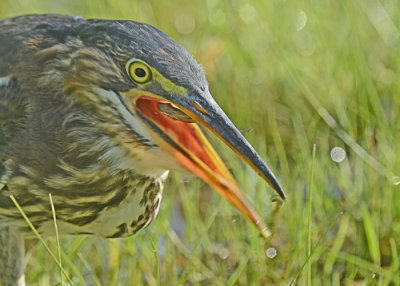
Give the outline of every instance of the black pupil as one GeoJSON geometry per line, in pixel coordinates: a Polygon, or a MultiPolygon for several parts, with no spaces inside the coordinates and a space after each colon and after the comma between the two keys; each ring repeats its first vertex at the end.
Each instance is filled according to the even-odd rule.
{"type": "Polygon", "coordinates": [[[135,71],[135,75],[141,78],[146,76],[146,71],[144,69],[140,68],[136,68],[135,71]]]}

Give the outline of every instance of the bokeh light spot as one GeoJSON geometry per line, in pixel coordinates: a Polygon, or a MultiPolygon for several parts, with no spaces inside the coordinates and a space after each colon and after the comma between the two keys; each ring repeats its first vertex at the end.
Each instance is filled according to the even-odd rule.
{"type": "Polygon", "coordinates": [[[216,12],[209,15],[209,19],[210,23],[216,26],[222,26],[224,25],[226,20],[225,13],[221,10],[217,10],[216,12]]]}
{"type": "Polygon", "coordinates": [[[300,9],[297,14],[295,20],[295,29],[298,31],[302,30],[306,25],[307,23],[307,17],[306,13],[302,10],[300,9]]]}
{"type": "Polygon", "coordinates": [[[195,28],[195,18],[189,15],[181,15],[175,19],[175,27],[176,29],[180,34],[187,35],[191,33],[192,33],[195,28]]]}
{"type": "Polygon", "coordinates": [[[245,22],[250,22],[256,18],[257,14],[255,7],[248,3],[246,3],[239,8],[239,15],[241,19],[245,22]]]}
{"type": "Polygon", "coordinates": [[[393,185],[400,185],[400,177],[399,176],[395,176],[391,178],[391,183],[392,181],[393,185]]]}
{"type": "Polygon", "coordinates": [[[340,147],[334,147],[333,149],[332,147],[330,154],[331,158],[334,162],[339,163],[343,161],[346,157],[346,153],[344,149],[340,147]]]}
{"type": "Polygon", "coordinates": [[[273,259],[277,254],[277,252],[275,248],[269,248],[266,250],[266,254],[268,258],[273,259]]]}

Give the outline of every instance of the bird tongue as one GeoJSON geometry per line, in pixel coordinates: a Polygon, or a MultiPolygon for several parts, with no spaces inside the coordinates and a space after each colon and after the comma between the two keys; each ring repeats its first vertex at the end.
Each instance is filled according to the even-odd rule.
{"type": "Polygon", "coordinates": [[[161,99],[143,95],[135,98],[135,106],[138,113],[153,125],[151,131],[155,143],[165,152],[169,154],[177,160],[181,166],[197,175],[214,188],[225,198],[236,207],[239,211],[253,222],[264,237],[269,236],[269,232],[257,214],[251,207],[245,199],[235,181],[223,162],[207,140],[197,124],[191,122],[187,117],[179,114],[179,111],[175,111],[173,116],[170,116],[168,112],[178,108],[173,107],[170,102],[161,99]],[[172,107],[165,108],[164,104],[172,107]],[[184,117],[184,121],[178,119],[184,117]]]}

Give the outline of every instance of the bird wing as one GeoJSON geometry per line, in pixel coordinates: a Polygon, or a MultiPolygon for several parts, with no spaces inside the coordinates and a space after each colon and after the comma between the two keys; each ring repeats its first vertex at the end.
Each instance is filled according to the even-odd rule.
{"type": "Polygon", "coordinates": [[[14,73],[17,68],[16,60],[21,42],[22,34],[18,33],[15,27],[14,22],[9,19],[0,21],[0,191],[7,182],[9,175],[7,171],[6,162],[10,157],[12,141],[18,140],[18,135],[22,125],[22,122],[26,116],[26,98],[14,73]]]}
{"type": "Polygon", "coordinates": [[[11,76],[0,77],[0,191],[7,182],[8,174],[6,166],[6,162],[10,154],[10,146],[12,145],[12,141],[17,139],[21,124],[25,117],[25,108],[24,99],[20,92],[20,87],[16,79],[11,76]]]}
{"type": "Polygon", "coordinates": [[[28,96],[30,87],[23,84],[22,78],[26,78],[30,71],[29,66],[29,53],[27,53],[27,47],[34,47],[40,43],[41,38],[40,34],[42,29],[46,30],[49,26],[56,27],[59,25],[72,25],[77,22],[84,21],[83,18],[61,15],[43,14],[45,15],[34,15],[22,16],[0,20],[0,190],[4,187],[10,174],[6,167],[6,162],[11,162],[15,158],[22,160],[26,159],[23,155],[26,150],[20,150],[24,148],[30,144],[24,144],[25,140],[29,140],[29,130],[23,130],[33,126],[29,122],[29,115],[30,105],[28,96]]]}

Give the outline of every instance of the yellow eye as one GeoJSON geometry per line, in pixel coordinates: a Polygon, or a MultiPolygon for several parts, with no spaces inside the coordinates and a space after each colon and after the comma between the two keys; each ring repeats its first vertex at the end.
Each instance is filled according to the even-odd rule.
{"type": "Polygon", "coordinates": [[[136,60],[129,63],[128,64],[128,71],[131,78],[136,82],[142,84],[147,82],[152,79],[152,74],[150,69],[147,64],[144,63],[136,60]]]}

